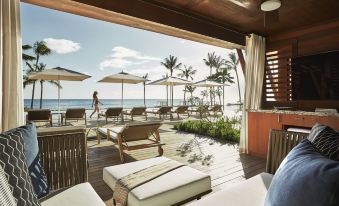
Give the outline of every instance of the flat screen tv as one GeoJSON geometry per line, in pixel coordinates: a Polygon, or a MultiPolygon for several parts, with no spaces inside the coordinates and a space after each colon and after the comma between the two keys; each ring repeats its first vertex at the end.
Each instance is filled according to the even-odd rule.
{"type": "Polygon", "coordinates": [[[292,100],[339,100],[339,51],[330,51],[332,52],[327,52],[313,55],[296,57],[297,58],[292,58],[291,65],[292,63],[292,100]]]}

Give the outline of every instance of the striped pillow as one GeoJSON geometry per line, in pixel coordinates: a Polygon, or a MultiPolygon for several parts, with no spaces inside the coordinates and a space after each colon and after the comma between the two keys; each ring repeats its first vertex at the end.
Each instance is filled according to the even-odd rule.
{"type": "Polygon", "coordinates": [[[6,174],[6,176],[14,197],[17,201],[17,206],[41,206],[35,194],[25,159],[23,134],[20,130],[16,130],[18,131],[5,133],[0,134],[0,164],[6,174]]]}
{"type": "Polygon", "coordinates": [[[9,185],[4,171],[1,165],[0,166],[0,205],[12,206],[16,206],[17,204],[15,199],[10,188],[10,185],[9,185]]]}
{"type": "Polygon", "coordinates": [[[339,161],[339,133],[333,129],[329,127],[318,124],[313,127],[310,135],[308,138],[321,154],[326,156],[331,159],[337,161],[339,161]]]}

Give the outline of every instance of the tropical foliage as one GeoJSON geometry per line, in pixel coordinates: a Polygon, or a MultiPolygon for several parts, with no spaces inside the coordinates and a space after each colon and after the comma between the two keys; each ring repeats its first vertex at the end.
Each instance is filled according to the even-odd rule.
{"type": "Polygon", "coordinates": [[[176,70],[180,69],[180,68],[182,64],[178,62],[178,58],[171,55],[167,58],[166,57],[162,63],[161,61],[161,65],[163,65],[167,70],[168,68],[171,77],[173,76],[173,72],[176,70]]]}
{"type": "MultiPolygon", "coordinates": [[[[184,69],[180,69],[181,73],[178,74],[179,77],[184,78],[187,80],[193,80],[193,76],[194,76],[197,70],[193,69],[192,66],[188,66],[184,65],[184,69]]],[[[184,91],[184,101],[186,105],[186,97],[187,85],[186,85],[183,91],[184,91]]],[[[192,95],[193,91],[191,94],[192,95]]]]}
{"type": "Polygon", "coordinates": [[[221,118],[223,119],[220,119],[215,122],[211,122],[207,120],[191,121],[186,121],[177,123],[174,127],[175,130],[181,131],[202,135],[208,136],[216,139],[229,141],[232,142],[239,142],[240,136],[240,131],[235,124],[233,120],[225,119],[221,118]]]}
{"type": "MultiPolygon", "coordinates": [[[[32,87],[31,108],[33,108],[34,104],[35,88],[37,80],[32,80],[27,77],[34,72],[38,72],[43,70],[46,68],[46,64],[43,64],[40,60],[41,57],[50,55],[52,51],[48,47],[44,41],[36,41],[33,46],[33,47],[29,45],[24,45],[22,49],[25,51],[32,49],[32,50],[35,55],[36,56],[33,56],[23,53],[22,57],[25,62],[27,67],[28,67],[25,72],[25,74],[23,78],[23,86],[25,89],[28,85],[32,85],[32,87]]],[[[41,89],[40,90],[40,108],[42,108],[43,87],[45,81],[43,80],[39,80],[41,89]]],[[[54,81],[46,81],[49,83],[56,86],[61,88],[61,86],[58,82],[54,81]]]]}
{"type": "Polygon", "coordinates": [[[233,51],[232,53],[230,53],[228,57],[229,57],[229,60],[226,61],[226,65],[227,65],[232,69],[235,71],[237,82],[238,87],[239,103],[241,103],[241,94],[240,87],[239,78],[237,70],[237,67],[239,63],[239,59],[233,51]]]}

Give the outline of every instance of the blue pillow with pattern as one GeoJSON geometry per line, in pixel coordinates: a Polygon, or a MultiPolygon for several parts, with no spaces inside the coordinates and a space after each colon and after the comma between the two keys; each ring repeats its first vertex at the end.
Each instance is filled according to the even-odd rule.
{"type": "Polygon", "coordinates": [[[273,178],[265,200],[265,206],[306,206],[310,205],[319,206],[339,206],[339,161],[332,160],[318,150],[308,139],[304,139],[294,148],[290,152],[282,162],[273,178]]]}
{"type": "Polygon", "coordinates": [[[22,134],[24,142],[24,150],[26,163],[28,167],[29,172],[35,193],[39,199],[49,193],[49,190],[46,176],[40,162],[39,152],[39,148],[38,144],[36,127],[34,123],[30,123],[28,124],[11,130],[5,133],[10,133],[19,130],[22,134]]]}

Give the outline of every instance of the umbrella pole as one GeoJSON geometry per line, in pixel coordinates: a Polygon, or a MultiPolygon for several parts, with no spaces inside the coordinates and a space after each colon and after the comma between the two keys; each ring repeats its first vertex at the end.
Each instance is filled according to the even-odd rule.
{"type": "Polygon", "coordinates": [[[58,89],[58,123],[60,127],[60,115],[61,117],[60,110],[60,80],[58,80],[58,86],[59,84],[58,89]]]}
{"type": "Polygon", "coordinates": [[[172,84],[172,108],[173,106],[173,101],[174,95],[173,94],[174,86],[172,84]]]}
{"type": "Polygon", "coordinates": [[[123,106],[123,87],[124,83],[122,79],[122,90],[121,103],[122,108],[123,106]]]}

